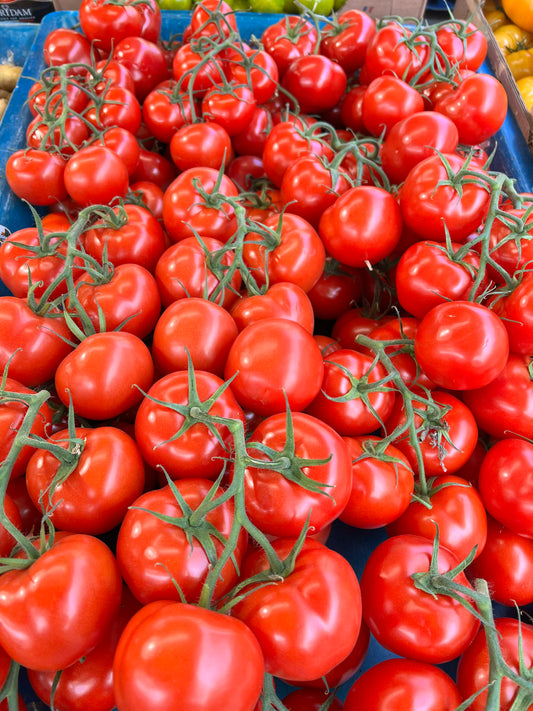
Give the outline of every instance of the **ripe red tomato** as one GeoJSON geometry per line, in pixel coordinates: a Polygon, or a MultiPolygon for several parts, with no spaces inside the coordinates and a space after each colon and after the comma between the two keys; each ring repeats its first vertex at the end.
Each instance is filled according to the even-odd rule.
{"type": "MultiPolygon", "coordinates": [[[[125,515],[120,527],[117,542],[117,559],[124,580],[135,597],[143,604],[158,600],[180,600],[181,595],[191,604],[197,603],[207,576],[221,555],[234,525],[234,505],[232,499],[226,500],[202,516],[194,513],[205,500],[213,485],[212,480],[197,478],[184,478],[176,481],[175,485],[186,506],[181,504],[173,490],[168,485],[145,493],[136,500],[125,515]],[[212,551],[206,542],[206,536],[211,528],[212,533],[208,538],[212,551]]],[[[226,561],[213,588],[213,599],[218,600],[237,583],[238,574],[247,546],[248,537],[245,529],[241,528],[231,558],[226,561]]],[[[225,493],[223,488],[216,487],[214,501],[225,493]]]]}
{"type": "Polygon", "coordinates": [[[395,125],[408,117],[423,111],[424,107],[424,101],[421,94],[406,82],[396,76],[384,75],[372,80],[367,87],[363,97],[362,108],[363,122],[367,132],[375,136],[388,136],[395,125]]]}
{"type": "Polygon", "coordinates": [[[331,59],[338,62],[349,76],[358,70],[363,65],[368,45],[376,33],[376,20],[364,11],[351,8],[338,13],[331,23],[326,24],[322,30],[320,42],[320,52],[331,59]]]}
{"type": "Polygon", "coordinates": [[[53,205],[67,198],[68,194],[64,179],[66,160],[57,153],[32,148],[15,151],[9,155],[6,164],[6,179],[9,186],[16,196],[29,202],[34,205],[53,205]]]}
{"type": "Polygon", "coordinates": [[[413,36],[413,32],[407,27],[396,21],[390,21],[379,29],[371,40],[367,49],[363,66],[364,76],[368,81],[385,74],[391,74],[408,81],[420,73],[427,64],[429,52],[429,43],[423,35],[413,36]]]}
{"type": "Polygon", "coordinates": [[[469,301],[445,301],[431,308],[423,318],[415,335],[414,343],[416,359],[427,376],[440,387],[455,390],[469,390],[484,387],[493,381],[502,371],[506,364],[509,354],[509,341],[506,329],[502,321],[494,312],[484,305],[469,301]]]}
{"type": "MultiPolygon", "coordinates": [[[[266,671],[281,678],[302,681],[320,678],[347,657],[355,645],[361,624],[360,590],[358,580],[352,567],[339,553],[316,541],[306,539],[291,572],[273,584],[260,584],[248,589],[245,597],[233,609],[233,614],[250,628],[258,640],[263,652],[266,671]]],[[[246,580],[250,576],[269,569],[269,562],[261,548],[246,557],[242,568],[241,579],[246,580]]],[[[295,539],[276,539],[272,545],[281,561],[286,559],[295,543],[295,539]]]]}
{"type": "Polygon", "coordinates": [[[208,167],[218,171],[227,166],[233,157],[233,152],[230,135],[222,125],[214,121],[205,120],[192,123],[186,123],[178,128],[172,136],[169,144],[170,156],[180,172],[198,167],[208,167]]]}
{"type": "MultiPolygon", "coordinates": [[[[128,508],[143,491],[145,483],[144,463],[134,440],[120,429],[114,427],[78,428],[74,431],[74,436],[82,440],[81,453],[76,457],[71,471],[65,480],[54,482],[60,466],[60,459],[50,450],[37,448],[28,462],[26,473],[26,484],[31,498],[36,508],[47,511],[56,529],[78,533],[99,535],[109,531],[120,524],[128,508]]],[[[58,430],[46,441],[65,450],[72,446],[68,430],[58,430]]]]}
{"type": "Polygon", "coordinates": [[[142,103],[147,95],[159,84],[169,78],[170,74],[165,54],[160,44],[140,36],[130,36],[122,39],[114,44],[111,56],[127,68],[131,75],[135,86],[135,95],[142,103]]]}
{"type": "Polygon", "coordinates": [[[108,205],[125,196],[129,185],[129,176],[127,167],[118,155],[105,146],[91,145],[81,149],[69,158],[64,170],[64,179],[67,192],[74,201],[83,207],[100,204],[108,205]]]}
{"type": "Polygon", "coordinates": [[[264,294],[244,296],[235,302],[231,309],[231,313],[240,331],[251,323],[266,318],[285,318],[297,322],[313,335],[315,321],[313,307],[307,293],[296,284],[289,282],[278,282],[269,287],[264,294]]]}
{"type": "Polygon", "coordinates": [[[154,368],[150,351],[143,341],[135,335],[122,331],[110,331],[87,336],[58,366],[55,375],[55,385],[59,398],[67,407],[71,401],[76,413],[81,417],[97,420],[106,420],[122,414],[140,403],[144,393],[153,383],[154,368]]]}
{"type": "MultiPolygon", "coordinates": [[[[305,689],[296,689],[288,694],[283,699],[283,705],[290,711],[319,711],[323,708],[323,704],[329,700],[329,695],[322,690],[310,688],[305,689]]],[[[339,698],[333,698],[328,705],[329,711],[342,711],[343,705],[339,698]]]]}
{"type": "Polygon", "coordinates": [[[318,43],[318,33],[314,23],[305,17],[294,15],[285,15],[284,17],[268,25],[262,32],[261,39],[264,48],[276,63],[281,78],[290,62],[297,57],[314,52],[318,43]]]}
{"type": "Polygon", "coordinates": [[[350,688],[345,700],[344,711],[454,711],[461,703],[463,699],[457,686],[448,674],[438,667],[428,663],[406,659],[397,658],[380,661],[362,674],[350,688]]]}
{"type": "Polygon", "coordinates": [[[311,114],[320,114],[332,108],[341,100],[347,85],[347,77],[346,73],[340,64],[323,54],[314,53],[303,55],[292,60],[286,69],[281,80],[281,85],[295,100],[300,112],[311,114]]]}
{"type": "MultiPolygon", "coordinates": [[[[361,588],[363,603],[363,615],[373,635],[380,644],[393,653],[413,660],[437,664],[453,660],[467,648],[478,630],[480,623],[460,602],[446,595],[432,595],[417,588],[411,576],[416,573],[426,573],[429,569],[434,543],[425,537],[409,534],[403,534],[386,539],[373,550],[365,566],[361,579],[361,588]]],[[[455,568],[459,562],[456,556],[442,546],[438,554],[438,572],[443,574],[455,568]]],[[[464,573],[460,573],[453,579],[459,584],[470,587],[464,573]]]]}
{"type": "Polygon", "coordinates": [[[258,700],[263,685],[264,665],[260,647],[255,637],[246,625],[234,617],[193,605],[166,601],[151,602],[133,616],[122,634],[117,647],[113,669],[116,706],[123,711],[138,711],[149,708],[155,711],[163,711],[181,706],[206,711],[219,707],[240,711],[251,711],[258,700]]]}
{"type": "Polygon", "coordinates": [[[110,53],[114,46],[123,38],[134,36],[142,36],[149,40],[154,41],[158,40],[162,22],[161,12],[155,0],[142,0],[134,5],[127,2],[120,2],[109,5],[105,0],[82,0],[79,8],[81,29],[86,36],[96,47],[106,53],[110,53]]]}
{"type": "Polygon", "coordinates": [[[3,573],[0,577],[0,644],[13,659],[22,665],[35,670],[58,671],[76,662],[99,643],[115,616],[120,604],[122,584],[117,562],[109,547],[99,539],[89,535],[57,533],[53,545],[26,568],[3,573]]]}
{"type": "Polygon", "coordinates": [[[286,411],[287,406],[293,411],[303,411],[317,395],[321,386],[324,367],[321,352],[312,335],[298,323],[283,318],[268,318],[250,324],[241,331],[231,346],[225,369],[225,380],[232,378],[231,388],[242,407],[264,417],[286,411]],[[269,337],[265,348],[265,335],[269,337]]]}

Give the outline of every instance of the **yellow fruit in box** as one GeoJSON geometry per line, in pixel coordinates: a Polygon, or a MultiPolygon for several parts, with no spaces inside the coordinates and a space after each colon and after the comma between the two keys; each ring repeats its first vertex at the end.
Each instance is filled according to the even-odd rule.
{"type": "Polygon", "coordinates": [[[533,0],[502,0],[502,4],[503,10],[511,21],[511,22],[528,31],[533,32],[533,0]]]}
{"type": "Polygon", "coordinates": [[[516,82],[520,93],[528,111],[531,111],[533,108],[533,76],[529,76],[520,79],[516,82]]]}
{"type": "Polygon", "coordinates": [[[505,57],[512,52],[528,48],[533,46],[533,33],[530,32],[514,24],[508,23],[494,30],[494,36],[498,45],[505,57]]]}

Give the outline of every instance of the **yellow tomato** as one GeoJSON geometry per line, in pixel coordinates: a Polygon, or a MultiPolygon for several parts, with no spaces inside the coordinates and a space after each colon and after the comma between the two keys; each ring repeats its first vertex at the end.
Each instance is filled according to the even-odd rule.
{"type": "Polygon", "coordinates": [[[484,13],[489,12],[496,10],[501,10],[501,6],[500,2],[496,2],[496,0],[487,0],[484,4],[483,9],[484,13]]]}
{"type": "Polygon", "coordinates": [[[497,28],[494,32],[494,36],[504,56],[511,52],[515,52],[518,50],[528,48],[533,46],[533,34],[514,24],[507,24],[497,28]]]}
{"type": "Polygon", "coordinates": [[[516,82],[520,93],[528,111],[531,111],[533,108],[533,76],[529,76],[520,79],[516,82]]]}
{"type": "Polygon", "coordinates": [[[529,48],[511,52],[506,55],[506,59],[512,74],[515,80],[518,80],[525,77],[533,75],[533,49],[529,48]]]}
{"type": "Polygon", "coordinates": [[[509,21],[506,15],[500,10],[494,10],[488,11],[484,11],[485,18],[493,31],[504,25],[508,23],[509,21]]]}
{"type": "Polygon", "coordinates": [[[513,23],[526,30],[533,32],[533,0],[502,0],[502,5],[504,11],[511,21],[513,23]]]}

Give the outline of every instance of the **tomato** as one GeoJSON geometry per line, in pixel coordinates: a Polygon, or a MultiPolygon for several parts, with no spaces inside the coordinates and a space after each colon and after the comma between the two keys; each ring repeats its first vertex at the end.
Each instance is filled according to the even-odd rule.
{"type": "Polygon", "coordinates": [[[176,82],[171,79],[162,82],[147,95],[142,104],[142,114],[143,122],[153,136],[164,143],[169,143],[176,130],[180,128],[186,123],[192,121],[195,107],[189,96],[180,92],[176,91],[176,82]]]}
{"type": "Polygon", "coordinates": [[[169,145],[171,158],[179,170],[183,171],[202,166],[218,170],[228,165],[233,156],[230,135],[224,127],[215,121],[203,121],[194,123],[186,123],[175,131],[169,145]]]}
{"type": "MultiPolygon", "coordinates": [[[[468,698],[473,694],[477,694],[475,698],[470,705],[471,711],[483,711],[487,700],[487,693],[484,689],[490,681],[489,672],[489,654],[484,630],[482,627],[476,636],[468,650],[464,652],[459,661],[457,669],[457,685],[464,698],[468,698]]],[[[500,648],[505,661],[515,673],[519,673],[521,658],[526,669],[533,665],[533,629],[530,624],[507,617],[502,617],[495,620],[495,628],[498,635],[500,648]]],[[[510,711],[518,692],[516,684],[507,677],[502,678],[498,708],[502,711],[510,711]]],[[[528,711],[532,708],[531,704],[526,707],[528,711]]]]}
{"type": "Polygon", "coordinates": [[[224,175],[219,179],[218,171],[211,167],[201,166],[188,169],[179,174],[165,192],[163,206],[163,216],[165,228],[171,240],[177,242],[187,237],[196,236],[214,238],[226,243],[235,232],[237,226],[234,208],[231,204],[231,198],[237,198],[238,190],[232,181],[224,175]]]}
{"type": "MultiPolygon", "coordinates": [[[[155,277],[144,267],[131,263],[119,265],[100,281],[96,275],[84,273],[76,280],[76,296],[82,310],[89,320],[96,332],[103,331],[122,330],[135,335],[142,339],[148,336],[153,330],[161,312],[161,301],[155,277]]],[[[67,299],[66,308],[75,308],[67,299]]]]}
{"type": "Polygon", "coordinates": [[[280,413],[266,418],[250,435],[248,445],[249,455],[259,461],[256,466],[247,466],[244,478],[244,487],[247,514],[254,525],[267,534],[278,537],[297,537],[304,527],[308,518],[310,529],[314,532],[322,530],[336,519],[345,507],[351,488],[352,476],[351,463],[347,446],[336,432],[322,421],[305,413],[296,412],[291,415],[291,428],[289,432],[285,413],[280,413]],[[285,454],[286,461],[280,461],[277,469],[261,468],[260,462],[279,459],[280,454],[285,454]],[[322,463],[306,464],[306,460],[322,461],[322,463]]]}
{"type": "Polygon", "coordinates": [[[162,225],[163,220],[162,216],[163,212],[163,201],[164,193],[160,186],[153,182],[146,180],[139,180],[130,184],[130,196],[126,198],[126,202],[132,201],[136,199],[140,200],[140,205],[146,207],[155,217],[162,225]]]}
{"type": "Polygon", "coordinates": [[[487,40],[483,32],[471,22],[461,23],[449,22],[437,30],[436,35],[437,43],[452,67],[458,67],[476,71],[480,68],[487,55],[487,40]]]}
{"type": "Polygon", "coordinates": [[[391,74],[405,81],[409,81],[422,71],[428,60],[429,48],[427,40],[422,36],[417,36],[407,27],[402,26],[399,22],[392,21],[387,23],[377,31],[368,46],[363,67],[365,74],[369,81],[384,74],[391,74]]]}
{"type": "Polygon", "coordinates": [[[426,475],[453,474],[466,463],[474,451],[478,438],[478,430],[474,416],[468,407],[458,398],[446,391],[432,390],[431,396],[434,407],[428,408],[428,402],[413,400],[412,405],[414,412],[414,423],[417,430],[416,446],[405,430],[406,422],[405,403],[402,397],[397,398],[392,412],[387,420],[385,430],[389,436],[396,430],[396,436],[392,443],[406,455],[415,472],[419,469],[416,451],[418,447],[426,475]]]}
{"type": "Polygon", "coordinates": [[[57,153],[30,148],[14,151],[8,156],[6,164],[6,179],[9,186],[16,196],[35,205],[53,205],[65,199],[68,195],[64,180],[66,160],[57,153]]]}
{"type": "Polygon", "coordinates": [[[381,150],[382,167],[391,181],[398,184],[404,181],[411,169],[422,160],[434,154],[435,149],[443,153],[453,153],[458,146],[458,131],[453,121],[444,115],[433,111],[419,111],[406,116],[392,126],[386,137],[381,150]]]}
{"type": "Polygon", "coordinates": [[[318,31],[312,22],[306,18],[296,15],[285,15],[284,17],[268,25],[262,32],[261,39],[264,48],[273,58],[277,66],[281,78],[292,60],[299,56],[312,53],[318,45],[318,31]]]}
{"type": "Polygon", "coordinates": [[[113,47],[111,57],[117,60],[127,68],[133,78],[135,89],[135,94],[141,103],[147,95],[161,82],[169,78],[169,71],[166,58],[163,49],[158,43],[139,36],[129,36],[118,41],[113,47]]]}
{"type": "Polygon", "coordinates": [[[323,54],[311,54],[298,57],[291,61],[284,73],[280,84],[295,100],[300,112],[311,114],[322,113],[334,107],[340,100],[343,95],[347,85],[347,75],[341,65],[323,54]]]}
{"type": "Polygon", "coordinates": [[[268,318],[250,324],[241,331],[231,346],[225,369],[225,380],[235,376],[231,383],[231,388],[242,407],[265,417],[285,411],[287,406],[293,411],[303,411],[316,396],[320,390],[324,368],[320,350],[312,335],[302,326],[295,322],[280,318],[268,318]],[[265,333],[268,337],[268,346],[265,348],[265,333]],[[271,357],[275,352],[279,355],[275,360],[271,357]]]}
{"type": "Polygon", "coordinates": [[[119,86],[128,90],[134,95],[135,85],[130,72],[125,66],[116,60],[108,57],[104,60],[101,60],[95,64],[95,74],[89,74],[87,80],[90,84],[94,92],[98,95],[103,93],[110,86],[119,86]]]}
{"type": "MultiPolygon", "coordinates": [[[[411,576],[416,573],[425,573],[429,570],[433,547],[433,542],[426,538],[410,534],[403,534],[386,539],[373,550],[368,559],[361,578],[361,589],[363,604],[363,616],[376,640],[390,652],[417,661],[438,664],[453,660],[466,649],[476,634],[480,623],[458,600],[442,594],[434,596],[417,588],[411,576]]],[[[456,556],[442,546],[438,554],[438,572],[443,574],[453,569],[459,562],[456,556]]],[[[469,589],[469,584],[464,573],[459,573],[453,580],[469,589]]]]}
{"type": "MultiPolygon", "coordinates": [[[[145,480],[144,464],[140,453],[133,439],[123,431],[113,427],[98,427],[93,429],[87,428],[75,428],[75,436],[83,441],[80,455],[75,458],[72,470],[65,480],[54,482],[60,466],[60,459],[51,451],[37,448],[28,462],[26,476],[28,491],[35,506],[48,512],[50,519],[57,529],[78,533],[97,535],[107,532],[120,524],[128,508],[143,491],[145,480]]],[[[47,441],[67,450],[70,445],[68,430],[61,430],[54,433],[47,441]]]]}
{"type": "Polygon", "coordinates": [[[533,82],[531,76],[527,76],[517,80],[517,86],[527,111],[530,112],[533,108],[533,82]]]}
{"type": "Polygon", "coordinates": [[[102,93],[89,103],[84,113],[84,118],[97,129],[110,128],[118,126],[135,134],[139,131],[142,119],[142,112],[140,103],[134,92],[122,86],[111,84],[103,89],[102,93]]]}
{"type": "MultiPolygon", "coordinates": [[[[54,691],[54,704],[65,711],[78,711],[89,707],[94,711],[107,711],[114,706],[113,679],[112,673],[113,659],[120,635],[132,615],[139,609],[139,605],[128,590],[124,587],[120,608],[97,646],[80,660],[61,671],[57,686],[54,691]]],[[[55,672],[28,670],[28,679],[32,689],[44,703],[51,705],[51,696],[54,683],[55,672]]]]}
{"type": "MultiPolygon", "coordinates": [[[[276,676],[295,681],[320,678],[347,657],[356,642],[361,623],[360,590],[358,579],[349,563],[338,553],[315,541],[307,539],[296,559],[293,570],[282,579],[273,584],[259,584],[247,589],[247,595],[233,609],[233,614],[250,628],[258,640],[263,651],[266,671],[276,676]]],[[[258,550],[245,559],[241,573],[243,581],[254,574],[270,569],[264,550],[258,550]]],[[[295,539],[276,539],[272,545],[279,558],[285,560],[293,547],[295,539]]]]}
{"type": "Polygon", "coordinates": [[[459,560],[464,560],[476,546],[476,556],[480,555],[485,545],[487,534],[487,517],[484,504],[478,491],[470,483],[452,474],[438,476],[428,482],[428,498],[431,508],[426,507],[426,503],[414,500],[408,507],[405,512],[387,527],[387,532],[390,536],[406,533],[424,536],[433,540],[437,524],[439,531],[439,543],[454,553],[459,560]]]}
{"type": "Polygon", "coordinates": [[[222,472],[231,441],[231,434],[226,426],[215,424],[210,427],[192,418],[191,409],[197,407],[208,414],[244,422],[245,417],[231,390],[227,387],[220,392],[223,381],[216,375],[203,371],[196,371],[194,389],[190,391],[188,374],[185,370],[171,373],[157,380],[148,391],[137,411],[135,422],[135,438],[145,461],[154,468],[163,468],[172,479],[195,477],[214,479],[222,472]]]}
{"type": "Polygon", "coordinates": [[[326,258],[326,263],[323,273],[313,287],[307,292],[317,319],[334,320],[338,318],[355,304],[361,296],[362,289],[358,270],[341,265],[331,258],[326,258]]]}
{"type": "MultiPolygon", "coordinates": [[[[295,689],[283,698],[283,705],[290,711],[320,711],[324,704],[328,699],[328,694],[321,690],[309,688],[307,689],[295,689]]],[[[342,703],[338,698],[334,698],[328,706],[331,711],[342,711],[343,707],[342,703]]]]}
{"type": "MultiPolygon", "coordinates": [[[[506,272],[511,276],[526,266],[530,261],[533,255],[533,242],[532,238],[533,224],[533,214],[524,207],[518,208],[512,208],[505,205],[503,211],[497,214],[491,225],[488,240],[490,251],[490,257],[506,272]]],[[[504,278],[489,263],[488,268],[491,277],[500,284],[504,278]]]]}
{"type": "Polygon", "coordinates": [[[231,6],[224,0],[204,0],[194,7],[190,20],[189,29],[191,33],[191,37],[197,38],[202,37],[210,37],[216,40],[229,37],[232,33],[237,31],[237,22],[231,6]]]}
{"type": "Polygon", "coordinates": [[[154,369],[149,349],[140,338],[130,333],[119,331],[109,331],[88,336],[58,365],[55,375],[55,384],[58,396],[66,406],[71,400],[77,414],[88,419],[105,420],[118,416],[141,402],[144,392],[152,385],[154,369]]]}
{"type": "Polygon", "coordinates": [[[448,233],[452,241],[462,242],[481,225],[489,205],[490,194],[483,184],[462,180],[460,188],[446,183],[463,168],[464,160],[456,154],[435,154],[423,160],[413,167],[407,176],[400,192],[400,204],[402,217],[406,225],[421,238],[444,242],[448,233]]]}
{"type": "Polygon", "coordinates": [[[487,519],[487,538],[485,546],[481,553],[468,567],[466,571],[468,578],[473,582],[479,578],[486,580],[490,590],[491,599],[505,606],[511,607],[515,604],[521,606],[530,605],[533,601],[533,540],[512,531],[489,515],[487,519]]]}
{"type": "Polygon", "coordinates": [[[503,0],[502,4],[504,12],[513,23],[528,31],[533,32],[533,5],[531,0],[524,0],[524,2],[520,2],[520,0],[503,0]]]}
{"type": "Polygon", "coordinates": [[[380,320],[363,316],[358,308],[351,308],[340,315],[333,325],[331,334],[340,344],[343,348],[352,349],[360,348],[356,340],[358,335],[368,335],[380,325],[380,320]]]}
{"type": "Polygon", "coordinates": [[[237,84],[248,86],[252,91],[256,104],[264,104],[272,98],[278,87],[279,72],[275,61],[264,49],[243,46],[242,49],[238,49],[228,62],[227,66],[230,81],[237,84]]]}
{"type": "Polygon", "coordinates": [[[263,683],[264,665],[260,648],[253,633],[239,619],[193,605],[166,601],[156,601],[145,606],[132,617],[120,638],[117,648],[113,669],[116,705],[123,711],[139,711],[150,708],[156,711],[182,706],[204,711],[217,707],[230,708],[234,711],[251,711],[259,698],[263,683]]]}
{"type": "Polygon", "coordinates": [[[121,2],[109,4],[103,0],[82,0],[79,8],[81,29],[90,41],[94,42],[95,46],[109,54],[119,41],[125,38],[133,36],[142,36],[151,41],[156,41],[159,36],[162,20],[160,10],[155,0],[142,0],[133,6],[127,2],[121,2]]]}
{"type": "MultiPolygon", "coordinates": [[[[523,98],[525,104],[531,107],[531,103],[527,101],[527,97],[530,92],[527,90],[531,88],[531,82],[526,81],[533,73],[533,52],[531,48],[517,50],[506,55],[507,63],[516,82],[517,82],[518,88],[523,90],[523,98]]],[[[531,41],[533,42],[533,37],[531,41]]]]}
{"type": "MultiPolygon", "coordinates": [[[[473,250],[465,251],[459,243],[452,243],[447,247],[439,242],[426,240],[414,243],[404,251],[396,267],[395,282],[398,301],[407,312],[421,319],[436,305],[449,301],[458,301],[467,300],[473,287],[480,264],[479,255],[473,250]]],[[[483,279],[478,290],[482,292],[487,285],[487,279],[483,279]]]]}
{"type": "Polygon", "coordinates": [[[363,97],[362,108],[363,123],[367,131],[373,136],[388,136],[394,125],[412,115],[423,111],[424,102],[421,94],[406,82],[394,76],[384,75],[372,80],[368,86],[363,97]]]}
{"type": "MultiPolygon", "coordinates": [[[[195,478],[186,478],[176,481],[176,486],[187,508],[183,509],[174,493],[168,485],[142,495],[132,505],[121,523],[117,543],[117,558],[122,575],[128,587],[143,605],[156,600],[180,600],[180,592],[188,603],[197,603],[207,576],[224,550],[224,543],[230,536],[234,520],[234,507],[232,499],[227,500],[201,516],[195,514],[210,492],[213,482],[207,479],[195,478]],[[206,536],[211,529],[215,533],[208,537],[214,550],[208,550],[206,536]],[[165,521],[158,515],[167,516],[165,521]]],[[[247,532],[241,527],[236,547],[230,559],[226,561],[214,586],[214,599],[218,600],[236,584],[239,569],[247,547],[247,532]]],[[[224,488],[217,487],[214,494],[214,501],[224,493],[224,488]]]]}
{"type": "Polygon", "coordinates": [[[22,665],[35,670],[58,671],[77,661],[95,647],[105,634],[120,605],[122,583],[116,559],[106,544],[92,536],[81,534],[57,534],[53,546],[36,559],[29,567],[4,573],[0,577],[0,644],[13,659],[22,665]]]}
{"type": "Polygon", "coordinates": [[[324,357],[324,373],[319,393],[306,408],[307,412],[323,420],[331,426],[341,435],[352,436],[370,434],[386,421],[392,410],[396,394],[386,385],[387,371],[381,363],[375,363],[373,357],[351,349],[342,349],[324,357]],[[374,390],[365,386],[379,383],[383,386],[374,390]]]}
{"type": "Polygon", "coordinates": [[[400,658],[382,660],[363,673],[350,688],[345,700],[344,711],[453,711],[462,703],[462,697],[455,683],[442,669],[429,663],[400,658]]]}
{"type": "Polygon", "coordinates": [[[241,297],[231,308],[231,313],[240,331],[249,324],[265,318],[285,318],[297,322],[313,335],[314,327],[314,314],[310,299],[305,291],[297,285],[289,282],[280,282],[272,285],[264,294],[241,297]]]}
{"type": "Polygon", "coordinates": [[[170,159],[155,151],[145,149],[141,148],[139,152],[139,158],[137,166],[135,170],[130,177],[131,182],[148,181],[155,183],[164,191],[176,177],[176,168],[170,159]]]}
{"type": "Polygon", "coordinates": [[[88,125],[80,118],[74,115],[65,117],[64,125],[58,125],[57,120],[43,119],[39,116],[31,120],[26,129],[26,140],[28,147],[60,153],[64,157],[69,156],[80,149],[85,142],[89,140],[91,134],[88,125]]]}
{"type": "Polygon", "coordinates": [[[80,32],[74,29],[61,27],[54,28],[46,35],[43,48],[43,58],[47,66],[59,66],[72,63],[90,65],[92,61],[92,50],[90,41],[80,32]]]}
{"type": "Polygon", "coordinates": [[[521,280],[509,293],[505,293],[490,304],[492,309],[502,320],[508,334],[510,352],[526,355],[532,352],[532,312],[531,308],[533,293],[533,281],[527,272],[521,280]]]}
{"type": "Polygon", "coordinates": [[[229,84],[227,88],[214,88],[203,97],[201,108],[203,118],[207,121],[216,123],[226,130],[229,136],[240,133],[245,130],[252,118],[256,107],[256,101],[251,88],[245,85],[229,84]]]}
{"type": "Polygon", "coordinates": [[[339,13],[331,24],[325,25],[321,35],[320,52],[326,56],[338,62],[349,76],[360,68],[363,64],[368,46],[376,31],[376,21],[368,13],[355,9],[350,9],[339,13]]]}
{"type": "Polygon", "coordinates": [[[361,185],[351,188],[338,197],[336,201],[324,211],[320,219],[318,230],[328,254],[343,264],[354,267],[361,267],[376,263],[388,256],[392,252],[400,238],[402,223],[400,208],[395,198],[381,187],[361,185]]]}
{"type": "Polygon", "coordinates": [[[272,120],[270,111],[263,106],[256,106],[253,116],[245,130],[232,136],[232,143],[235,153],[239,155],[250,154],[261,157],[272,125],[272,120]]]}
{"type": "Polygon", "coordinates": [[[507,114],[508,102],[506,90],[497,78],[489,74],[477,72],[463,80],[458,87],[435,103],[434,110],[444,114],[454,122],[458,130],[460,143],[475,146],[491,138],[502,126],[507,114]]]}
{"type": "Polygon", "coordinates": [[[120,157],[105,146],[91,145],[81,149],[68,160],[64,170],[64,181],[68,193],[73,200],[83,207],[95,204],[109,204],[126,195],[129,183],[129,176],[127,167],[120,157]]]}
{"type": "Polygon", "coordinates": [[[115,267],[128,264],[135,264],[144,268],[150,272],[154,272],[157,263],[167,246],[165,234],[161,225],[151,212],[146,208],[132,204],[126,204],[122,207],[113,207],[113,212],[116,219],[112,216],[95,221],[81,236],[82,243],[87,253],[101,264],[105,254],[109,262],[115,267]]]}
{"type": "Polygon", "coordinates": [[[175,301],[164,310],[155,326],[152,342],[152,354],[155,366],[160,374],[164,374],[179,370],[186,370],[189,357],[195,369],[211,372],[219,376],[223,375],[229,351],[238,333],[238,328],[233,318],[225,308],[215,303],[202,298],[189,297],[175,301]]]}
{"type": "Polygon", "coordinates": [[[172,75],[178,84],[179,90],[188,92],[189,94],[201,99],[212,87],[221,83],[224,74],[223,69],[217,57],[204,58],[201,49],[197,43],[193,44],[186,42],[180,46],[173,58],[172,75]]]}
{"type": "Polygon", "coordinates": [[[41,316],[33,312],[24,299],[10,296],[0,296],[0,367],[3,371],[9,361],[9,376],[28,387],[43,385],[53,379],[58,365],[73,349],[73,337],[63,318],[57,313],[52,312],[47,316],[41,316]]]}
{"type": "Polygon", "coordinates": [[[501,319],[490,309],[474,302],[458,300],[440,303],[425,314],[415,335],[415,356],[422,369],[432,381],[442,388],[448,388],[454,390],[467,390],[481,388],[493,381],[502,371],[506,364],[509,353],[509,343],[506,329],[501,319]]]}
{"type": "Polygon", "coordinates": [[[299,285],[306,293],[312,288],[324,271],[326,256],[324,245],[317,231],[305,218],[287,211],[279,215],[273,214],[265,218],[261,223],[261,228],[268,231],[266,237],[250,228],[244,241],[242,258],[259,288],[268,283],[270,285],[281,282],[289,282],[299,285]],[[270,235],[273,230],[276,234],[270,235]]]}

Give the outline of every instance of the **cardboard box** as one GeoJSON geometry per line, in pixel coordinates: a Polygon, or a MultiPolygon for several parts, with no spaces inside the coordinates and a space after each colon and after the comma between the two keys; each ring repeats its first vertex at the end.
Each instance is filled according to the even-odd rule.
{"type": "Polygon", "coordinates": [[[373,17],[378,19],[388,16],[411,17],[420,19],[424,16],[427,0],[377,0],[364,2],[360,0],[347,0],[341,10],[354,9],[362,10],[373,17]]]}
{"type": "Polygon", "coordinates": [[[484,0],[456,0],[454,12],[455,17],[463,20],[470,19],[483,33],[487,37],[488,46],[487,57],[494,74],[504,86],[508,96],[510,110],[513,114],[522,133],[527,143],[530,153],[533,154],[533,116],[527,110],[519,91],[515,80],[503,55],[495,39],[494,34],[483,13],[484,0]]]}

